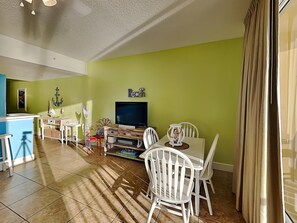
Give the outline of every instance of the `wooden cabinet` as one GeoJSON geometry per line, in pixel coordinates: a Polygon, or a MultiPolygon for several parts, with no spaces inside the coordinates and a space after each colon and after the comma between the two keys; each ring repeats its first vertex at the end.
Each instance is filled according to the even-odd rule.
{"type": "Polygon", "coordinates": [[[68,118],[56,118],[42,117],[41,119],[40,117],[41,136],[44,141],[45,136],[46,138],[50,138],[62,140],[61,141],[62,144],[64,140],[64,124],[72,120],[68,118]]]}
{"type": "Polygon", "coordinates": [[[139,161],[143,161],[143,159],[138,157],[140,154],[145,151],[144,145],[143,142],[143,134],[145,129],[144,128],[140,128],[132,129],[121,128],[116,125],[112,125],[114,126],[106,126],[104,131],[106,144],[105,147],[105,154],[112,155],[139,161]]]}

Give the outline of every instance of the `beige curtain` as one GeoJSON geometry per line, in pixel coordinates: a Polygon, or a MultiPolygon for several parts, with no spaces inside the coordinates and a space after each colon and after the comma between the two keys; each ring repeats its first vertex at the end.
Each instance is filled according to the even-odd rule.
{"type": "Polygon", "coordinates": [[[244,52],[241,88],[239,108],[238,133],[235,158],[233,189],[236,195],[236,208],[241,211],[246,222],[265,223],[284,222],[283,189],[282,183],[280,131],[279,126],[278,83],[278,0],[252,0],[249,10],[245,19],[244,52]]]}

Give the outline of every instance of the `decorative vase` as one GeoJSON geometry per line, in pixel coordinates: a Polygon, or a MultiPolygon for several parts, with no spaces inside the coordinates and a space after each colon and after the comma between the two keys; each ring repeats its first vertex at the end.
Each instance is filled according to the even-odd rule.
{"type": "Polygon", "coordinates": [[[179,124],[171,124],[167,132],[167,136],[169,140],[169,144],[172,146],[181,146],[185,136],[184,131],[182,128],[183,127],[179,124]]]}
{"type": "Polygon", "coordinates": [[[55,110],[52,108],[50,108],[48,112],[48,116],[54,118],[55,116],[55,110]]]}

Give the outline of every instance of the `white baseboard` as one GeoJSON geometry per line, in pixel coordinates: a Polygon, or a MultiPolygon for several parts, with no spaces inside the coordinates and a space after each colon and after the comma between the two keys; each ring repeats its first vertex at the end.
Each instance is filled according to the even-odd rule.
{"type": "Polygon", "coordinates": [[[217,162],[213,162],[212,167],[214,168],[212,169],[220,170],[228,172],[233,172],[233,165],[229,164],[221,163],[217,162]]]}
{"type": "MultiPolygon", "coordinates": [[[[14,160],[13,159],[13,164],[14,166],[18,165],[31,161],[33,161],[35,158],[34,154],[30,155],[29,155],[25,157],[18,158],[14,160]]],[[[0,171],[3,171],[3,167],[2,163],[4,162],[0,162],[0,171]]]]}

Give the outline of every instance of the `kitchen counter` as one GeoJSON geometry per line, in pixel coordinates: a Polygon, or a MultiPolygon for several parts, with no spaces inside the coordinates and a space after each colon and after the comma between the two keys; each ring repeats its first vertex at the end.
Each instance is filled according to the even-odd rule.
{"type": "Polygon", "coordinates": [[[40,117],[40,115],[31,114],[25,113],[13,113],[11,114],[7,114],[7,116],[1,117],[0,118],[0,122],[6,121],[9,120],[18,120],[31,119],[36,117],[40,117]]]}
{"type": "MultiPolygon", "coordinates": [[[[16,113],[10,114],[4,117],[0,117],[0,134],[12,134],[11,143],[11,148],[14,166],[15,165],[21,164],[35,159],[33,151],[33,144],[34,127],[33,123],[35,118],[39,117],[39,115],[23,113],[16,113]]],[[[1,163],[2,160],[0,158],[0,171],[2,167],[1,163]]],[[[0,147],[0,157],[2,157],[1,151],[1,144],[0,147]]]]}

